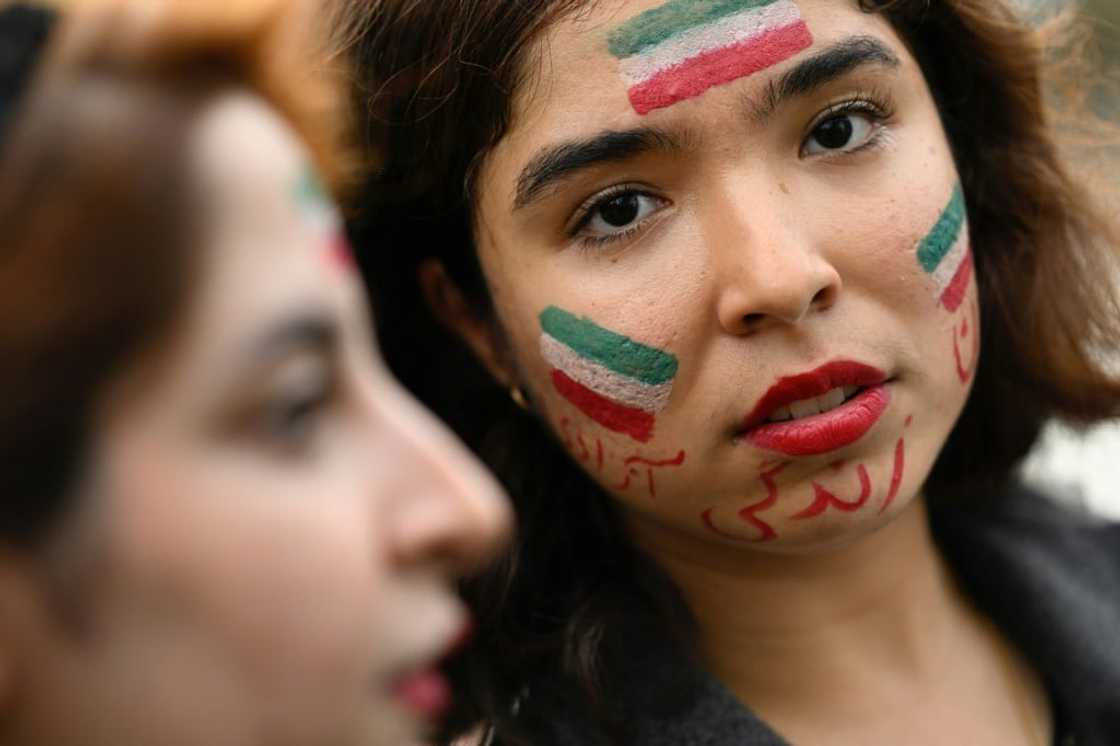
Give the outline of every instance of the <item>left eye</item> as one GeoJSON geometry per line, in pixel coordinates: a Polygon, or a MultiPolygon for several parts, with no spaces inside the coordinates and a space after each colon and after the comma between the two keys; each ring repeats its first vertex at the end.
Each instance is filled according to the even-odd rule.
{"type": "Polygon", "coordinates": [[[651,195],[636,191],[630,190],[607,196],[592,207],[588,214],[581,232],[592,238],[601,238],[624,234],[635,227],[663,206],[663,201],[651,195]]]}
{"type": "Polygon", "coordinates": [[[832,116],[819,123],[810,134],[804,147],[805,154],[811,155],[832,152],[849,152],[857,149],[866,144],[874,136],[875,124],[869,115],[855,112],[848,112],[832,116]]]}

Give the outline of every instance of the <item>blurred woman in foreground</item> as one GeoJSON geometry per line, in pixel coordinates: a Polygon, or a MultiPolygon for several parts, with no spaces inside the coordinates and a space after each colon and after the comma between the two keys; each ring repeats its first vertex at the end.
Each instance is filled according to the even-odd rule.
{"type": "Polygon", "coordinates": [[[402,744],[449,704],[440,664],[464,636],[469,618],[448,588],[453,578],[486,561],[505,529],[508,511],[498,488],[453,439],[397,387],[373,351],[366,302],[327,189],[341,174],[336,134],[318,124],[333,108],[334,84],[311,65],[310,19],[301,7],[270,0],[145,0],[73,6],[8,128],[0,155],[0,488],[4,501],[0,531],[0,741],[6,744],[402,744]]]}

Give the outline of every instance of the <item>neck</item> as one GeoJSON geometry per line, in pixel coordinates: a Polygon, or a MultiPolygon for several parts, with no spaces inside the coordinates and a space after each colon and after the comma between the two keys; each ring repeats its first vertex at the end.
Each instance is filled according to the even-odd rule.
{"type": "Polygon", "coordinates": [[[780,555],[697,547],[686,539],[661,535],[654,528],[634,526],[638,541],[675,580],[698,623],[700,651],[710,670],[743,700],[764,711],[768,702],[778,707],[804,701],[809,692],[817,692],[837,706],[853,706],[844,696],[872,696],[887,681],[933,681],[943,671],[946,652],[971,615],[930,535],[923,500],[917,499],[890,524],[841,548],[817,553],[780,555]]]}

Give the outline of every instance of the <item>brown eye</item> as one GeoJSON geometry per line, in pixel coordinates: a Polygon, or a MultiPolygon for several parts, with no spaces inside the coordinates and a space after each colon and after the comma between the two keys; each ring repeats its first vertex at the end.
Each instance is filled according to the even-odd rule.
{"type": "Polygon", "coordinates": [[[643,192],[629,189],[605,197],[594,203],[587,212],[580,231],[585,237],[595,240],[608,239],[625,235],[639,226],[650,216],[662,209],[666,204],[664,200],[643,192]]]}
{"type": "Polygon", "coordinates": [[[313,438],[323,416],[330,405],[334,392],[333,374],[329,366],[321,362],[307,360],[285,371],[274,391],[264,402],[261,411],[260,422],[264,437],[270,442],[287,450],[295,450],[310,443],[313,438]]]}
{"type": "Polygon", "coordinates": [[[638,195],[629,193],[612,198],[599,208],[599,214],[604,222],[613,227],[625,227],[638,217],[641,207],[638,195]]]}
{"type": "Polygon", "coordinates": [[[839,149],[845,147],[851,140],[855,129],[850,117],[837,117],[825,121],[814,131],[814,136],[820,145],[827,149],[839,149]]]}
{"type": "Polygon", "coordinates": [[[875,123],[870,114],[850,111],[832,116],[822,121],[813,129],[804,146],[804,152],[809,155],[833,152],[848,152],[856,150],[867,144],[874,136],[876,129],[875,123]]]}

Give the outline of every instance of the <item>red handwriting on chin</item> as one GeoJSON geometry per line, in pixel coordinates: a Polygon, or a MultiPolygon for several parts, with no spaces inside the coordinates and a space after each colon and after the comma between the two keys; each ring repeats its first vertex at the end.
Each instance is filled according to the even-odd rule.
{"type": "Polygon", "coordinates": [[[808,508],[794,515],[793,519],[807,519],[822,515],[830,506],[843,512],[854,512],[866,504],[871,494],[871,481],[865,466],[861,464],[856,468],[861,486],[861,493],[856,499],[849,501],[839,498],[816,482],[812,483],[815,493],[815,500],[808,508]]]}
{"type": "MultiPolygon", "coordinates": [[[[859,496],[851,500],[841,499],[814,481],[812,485],[815,493],[814,502],[807,508],[791,517],[796,520],[800,520],[818,517],[831,508],[844,512],[855,512],[866,505],[873,491],[871,479],[865,466],[861,464],[856,468],[861,488],[859,496]]],[[[905,467],[905,440],[901,436],[895,446],[893,467],[887,493],[878,513],[881,514],[889,508],[896,498],[900,489],[905,467]]],[[[907,418],[906,427],[910,425],[912,418],[907,418]]]]}
{"type": "Polygon", "coordinates": [[[713,508],[709,508],[701,514],[701,519],[706,528],[719,536],[739,541],[749,541],[753,543],[760,543],[774,540],[779,536],[770,524],[758,517],[758,513],[766,511],[775,505],[779,496],[779,491],[774,478],[789,464],[784,463],[762,473],[758,476],[767,489],[767,497],[759,502],[742,509],[738,512],[738,517],[758,530],[760,536],[751,540],[745,539],[720,530],[714,523],[712,519],[713,508]]]}
{"type": "Polygon", "coordinates": [[[880,514],[886,511],[891,505],[897,496],[900,487],[904,472],[905,464],[905,443],[904,438],[900,437],[896,445],[892,475],[888,493],[886,498],[879,510],[880,514]]]}
{"type": "MultiPolygon", "coordinates": [[[[721,537],[742,542],[759,543],[778,539],[778,532],[758,515],[774,507],[779,497],[779,491],[775,478],[790,462],[786,462],[761,473],[759,478],[767,488],[766,498],[739,511],[739,517],[759,531],[756,539],[746,539],[727,532],[715,525],[712,516],[714,508],[707,509],[700,516],[703,524],[709,531],[721,537]]],[[[811,483],[814,489],[814,501],[810,506],[792,516],[792,520],[803,520],[819,517],[831,509],[847,513],[856,512],[867,505],[874,491],[870,475],[865,465],[859,464],[856,469],[860,490],[858,496],[850,500],[840,498],[816,482],[811,483]]],[[[896,443],[892,473],[885,498],[877,513],[882,514],[892,505],[899,493],[905,470],[905,439],[901,436],[896,443]]],[[[829,465],[830,471],[836,472],[844,469],[846,465],[842,460],[829,465]]],[[[905,427],[909,427],[914,419],[910,416],[906,418],[905,427]]],[[[766,462],[769,466],[775,462],[766,462]]]]}
{"type": "Polygon", "coordinates": [[[959,324],[954,321],[953,332],[953,349],[957,375],[962,384],[968,384],[973,376],[980,352],[980,336],[975,320],[977,313],[977,306],[975,300],[970,305],[974,319],[971,325],[966,314],[959,324]],[[971,335],[972,354],[966,367],[961,350],[961,344],[966,342],[971,335]]]}

